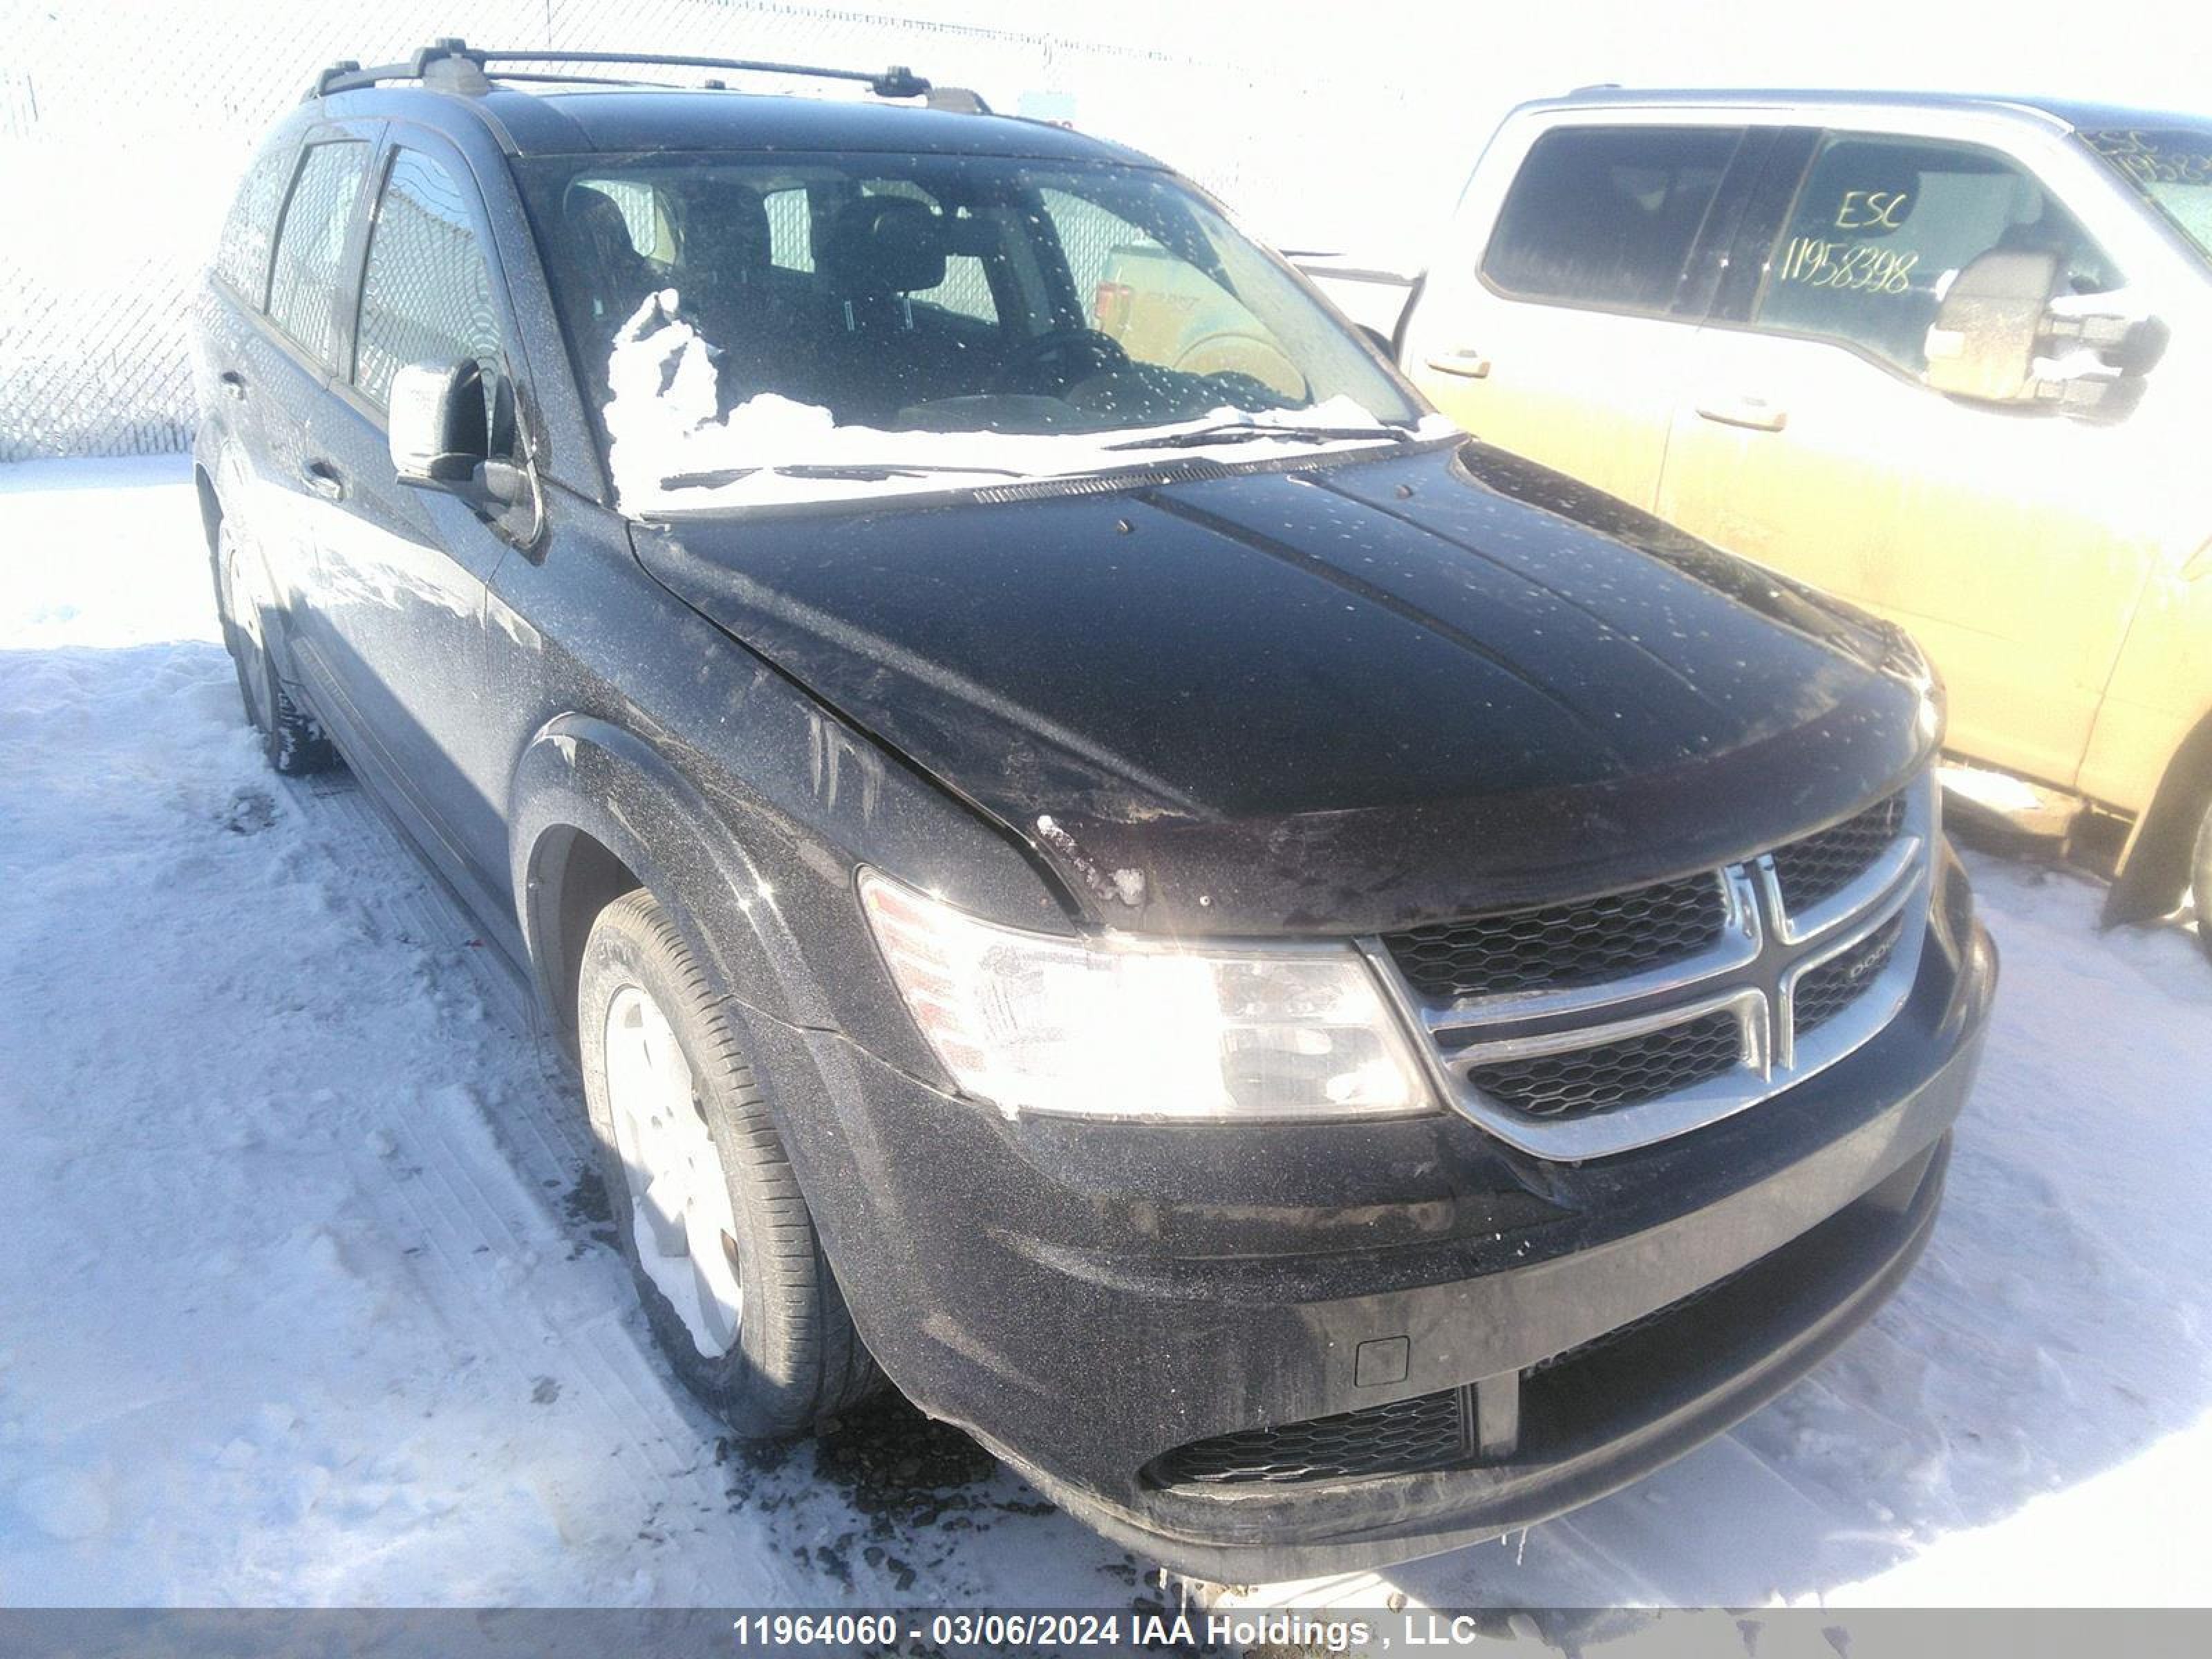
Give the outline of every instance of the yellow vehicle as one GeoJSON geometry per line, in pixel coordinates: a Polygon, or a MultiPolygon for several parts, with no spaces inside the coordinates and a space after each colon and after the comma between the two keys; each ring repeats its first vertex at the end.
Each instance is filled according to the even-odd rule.
{"type": "Polygon", "coordinates": [[[1480,161],[1396,332],[1401,365],[1435,404],[1483,438],[1586,481],[1712,543],[1834,592],[1908,628],[1946,678],[1954,756],[2033,786],[2013,793],[2087,843],[2108,836],[2117,871],[2106,919],[2142,920],[2212,889],[2212,460],[2204,439],[2212,372],[2212,118],[1936,95],[1651,94],[1602,88],[1516,110],[1480,161]]]}

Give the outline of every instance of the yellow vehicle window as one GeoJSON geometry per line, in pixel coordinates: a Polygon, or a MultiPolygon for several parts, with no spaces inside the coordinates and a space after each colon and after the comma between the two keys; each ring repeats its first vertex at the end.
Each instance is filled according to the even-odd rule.
{"type": "Polygon", "coordinates": [[[1133,362],[1199,374],[1239,374],[1290,399],[1305,396],[1305,380],[1266,327],[1217,273],[1209,272],[1092,200],[1048,187],[1039,193],[1058,235],[1079,302],[1089,307],[1089,325],[1118,343],[1133,362]]]}
{"type": "Polygon", "coordinates": [[[2018,163],[1982,147],[1918,139],[1834,133],[1826,135],[1806,172],[1790,213],[1767,259],[1751,320],[1756,327],[1831,339],[1862,350],[1917,378],[1926,368],[1924,338],[1948,283],[1974,258],[1992,250],[2049,252],[2059,258],[2059,292],[2097,293],[2118,286],[2119,273],[2069,212],[2018,163]]]}
{"type": "Polygon", "coordinates": [[[2206,258],[2212,260],[2212,127],[2166,127],[2099,130],[2081,132],[2080,137],[2206,258]]]}
{"type": "Polygon", "coordinates": [[[1547,133],[1534,144],[1508,195],[1482,263],[1482,274],[1492,285],[1512,295],[1609,309],[1662,313],[1672,307],[1703,223],[1742,135],[1742,128],[1680,128],[1644,126],[1565,129],[1547,133]]]}

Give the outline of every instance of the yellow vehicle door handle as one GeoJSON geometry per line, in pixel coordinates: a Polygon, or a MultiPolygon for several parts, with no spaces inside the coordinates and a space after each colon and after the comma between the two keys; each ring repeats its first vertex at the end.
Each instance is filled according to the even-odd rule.
{"type": "Polygon", "coordinates": [[[1749,429],[1776,432],[1783,430],[1787,421],[1787,411],[1757,397],[1743,396],[1701,401],[1695,406],[1697,414],[1705,420],[1749,429]]]}
{"type": "Polygon", "coordinates": [[[1430,356],[1425,361],[1427,367],[1434,371],[1462,378],[1479,379],[1488,378],[1492,366],[1491,360],[1480,351],[1470,349],[1462,349],[1430,356]]]}

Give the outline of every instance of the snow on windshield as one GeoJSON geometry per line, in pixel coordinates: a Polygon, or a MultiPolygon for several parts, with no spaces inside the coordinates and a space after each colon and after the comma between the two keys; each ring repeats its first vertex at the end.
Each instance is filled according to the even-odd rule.
{"type": "MultiPolygon", "coordinates": [[[[719,416],[719,377],[714,346],[678,313],[678,292],[670,288],[649,295],[617,334],[610,360],[605,419],[611,470],[621,508],[635,516],[919,493],[1123,468],[1188,451],[1178,443],[1152,455],[1146,441],[1218,428],[1229,434],[1240,459],[1311,453],[1406,436],[1344,395],[1304,410],[1256,414],[1224,406],[1200,418],[1139,428],[1036,433],[886,429],[836,422],[830,410],[771,393],[758,394],[719,416]],[[1246,436],[1246,431],[1282,430],[1284,436],[1246,436]],[[1328,428],[1326,441],[1311,436],[1311,428],[1328,428]]],[[[1412,434],[1425,439],[1450,432],[1450,422],[1431,416],[1412,434]]]]}

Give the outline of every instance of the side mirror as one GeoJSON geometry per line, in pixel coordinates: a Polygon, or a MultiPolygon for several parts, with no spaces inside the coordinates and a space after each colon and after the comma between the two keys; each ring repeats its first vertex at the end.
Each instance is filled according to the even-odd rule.
{"type": "Polygon", "coordinates": [[[481,368],[471,360],[445,366],[422,364],[403,367],[395,373],[388,400],[388,446],[398,481],[414,487],[456,495],[489,517],[496,517],[532,493],[529,477],[521,466],[489,457],[489,421],[481,368]]]}
{"type": "Polygon", "coordinates": [[[489,457],[489,425],[480,367],[472,360],[444,366],[421,364],[401,367],[393,376],[388,399],[388,446],[398,481],[413,486],[458,493],[472,482],[489,457]]]}
{"type": "Polygon", "coordinates": [[[1925,340],[1928,385],[1937,392],[1986,401],[2016,401],[2036,396],[2035,362],[2058,270],[2058,256],[2050,252],[1992,250],[1981,254],[1960,270],[1943,295],[1925,340]]]}
{"type": "Polygon", "coordinates": [[[2048,252],[1992,249],[1962,268],[1945,293],[1925,341],[1928,385],[1936,392],[1982,401],[2041,404],[2074,416],[2110,420],[2125,416],[2141,398],[2143,375],[2163,351],[2168,331],[2156,319],[2109,309],[2127,303],[2118,293],[2051,297],[2058,278],[2058,256],[2048,252]]]}

